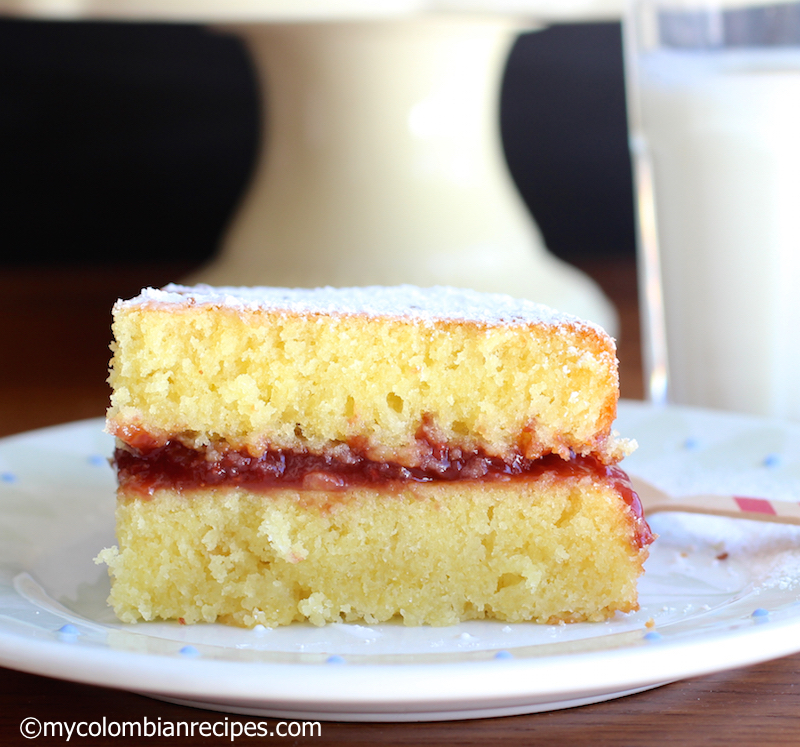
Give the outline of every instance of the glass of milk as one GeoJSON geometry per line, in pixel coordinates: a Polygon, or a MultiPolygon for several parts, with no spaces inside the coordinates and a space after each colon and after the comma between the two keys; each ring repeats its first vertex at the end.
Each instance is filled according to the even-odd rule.
{"type": "Polygon", "coordinates": [[[750,1],[632,0],[625,23],[626,58],[632,152],[637,188],[640,283],[642,302],[646,378],[650,399],[741,411],[800,420],[800,2],[761,4],[750,1]]]}

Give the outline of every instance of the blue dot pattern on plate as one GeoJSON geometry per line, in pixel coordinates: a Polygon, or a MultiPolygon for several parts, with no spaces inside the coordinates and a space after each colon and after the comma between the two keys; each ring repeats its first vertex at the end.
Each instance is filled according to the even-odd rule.
{"type": "Polygon", "coordinates": [[[15,474],[11,472],[4,472],[0,475],[0,479],[2,482],[11,483],[16,482],[17,478],[15,474]]]}
{"type": "Polygon", "coordinates": [[[332,655],[327,658],[326,663],[333,664],[345,664],[345,659],[338,655],[332,655]]]}
{"type": "Polygon", "coordinates": [[[781,458],[779,454],[774,453],[770,453],[765,456],[763,460],[763,465],[766,467],[775,467],[779,466],[781,462],[781,458]]]}
{"type": "Polygon", "coordinates": [[[684,442],[684,448],[688,450],[694,450],[698,449],[700,445],[700,441],[698,438],[689,436],[684,442]]]}
{"type": "Polygon", "coordinates": [[[80,634],[78,628],[71,624],[67,623],[57,630],[58,637],[63,640],[69,641],[77,638],[80,634]]]}
{"type": "Polygon", "coordinates": [[[101,455],[96,454],[92,454],[87,458],[88,463],[94,466],[108,466],[108,459],[101,455]]]}
{"type": "Polygon", "coordinates": [[[769,616],[769,611],[763,608],[758,608],[753,611],[751,616],[754,618],[764,618],[769,616]]]}
{"type": "Polygon", "coordinates": [[[179,653],[184,656],[191,657],[195,657],[200,655],[200,653],[195,647],[190,645],[186,645],[179,650],[179,653]]]}
{"type": "Polygon", "coordinates": [[[500,660],[505,660],[514,658],[512,654],[508,651],[504,650],[500,650],[495,653],[494,658],[500,660]]]}
{"type": "Polygon", "coordinates": [[[656,631],[650,631],[644,635],[644,639],[648,641],[658,641],[662,639],[662,635],[656,631]]]}

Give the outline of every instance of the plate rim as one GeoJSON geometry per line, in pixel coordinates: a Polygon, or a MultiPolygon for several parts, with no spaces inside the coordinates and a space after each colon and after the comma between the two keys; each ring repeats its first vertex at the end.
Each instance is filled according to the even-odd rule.
{"type": "Polygon", "coordinates": [[[800,651],[800,607],[797,616],[765,625],[740,626],[721,636],[717,630],[694,635],[690,640],[664,640],[625,648],[536,657],[438,663],[289,663],[224,661],[209,659],[188,659],[178,656],[65,645],[62,641],[31,640],[0,630],[0,664],[11,668],[67,680],[156,695],[190,698],[209,697],[206,679],[225,674],[215,681],[226,685],[217,688],[211,697],[263,703],[266,698],[274,708],[300,702],[318,709],[324,703],[336,711],[352,706],[380,705],[382,711],[429,705],[445,707],[473,698],[485,704],[532,699],[554,699],[652,687],[658,684],[746,666],[800,651]],[[702,651],[689,669],[673,655],[675,651],[702,651]],[[479,693],[464,675],[466,670],[479,670],[483,687],[479,693]],[[375,687],[375,679],[391,679],[392,699],[387,702],[384,690],[375,687]],[[171,669],[172,680],[152,681],[154,670],[171,669]],[[605,663],[613,663],[612,675],[599,674],[605,663]],[[754,643],[761,644],[734,646],[735,656],[731,658],[731,642],[754,643]],[[420,677],[425,681],[424,695],[420,695],[420,677]],[[628,671],[635,668],[641,675],[632,677],[628,671]],[[486,694],[487,682],[493,694],[486,694]],[[446,683],[449,690],[438,689],[446,683]]]}

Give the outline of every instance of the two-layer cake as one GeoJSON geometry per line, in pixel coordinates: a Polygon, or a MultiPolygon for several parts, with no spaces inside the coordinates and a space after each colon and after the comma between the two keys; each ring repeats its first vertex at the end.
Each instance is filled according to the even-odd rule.
{"type": "Polygon", "coordinates": [[[275,625],[301,621],[384,621],[397,617],[407,624],[443,625],[480,617],[544,622],[598,620],[637,608],[636,584],[652,537],[626,477],[616,464],[631,446],[611,432],[619,392],[614,342],[598,327],[529,302],[447,288],[253,289],[168,286],[116,304],[108,429],[119,440],[115,458],[118,473],[117,546],[100,553],[113,577],[110,601],[122,621],[169,619],[275,625]]]}

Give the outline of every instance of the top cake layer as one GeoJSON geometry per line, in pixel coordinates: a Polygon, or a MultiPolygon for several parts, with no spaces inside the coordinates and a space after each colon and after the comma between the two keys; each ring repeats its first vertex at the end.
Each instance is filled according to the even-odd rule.
{"type": "Polygon", "coordinates": [[[177,440],[192,448],[235,449],[258,455],[270,450],[294,450],[347,458],[348,453],[414,467],[440,445],[512,460],[518,456],[534,459],[545,454],[594,454],[607,464],[620,459],[627,445],[610,437],[618,395],[617,366],[613,340],[598,327],[532,302],[450,288],[391,287],[336,289],[215,288],[173,286],[161,290],[147,289],[136,298],[115,304],[109,430],[133,448],[144,450],[177,440]]]}

